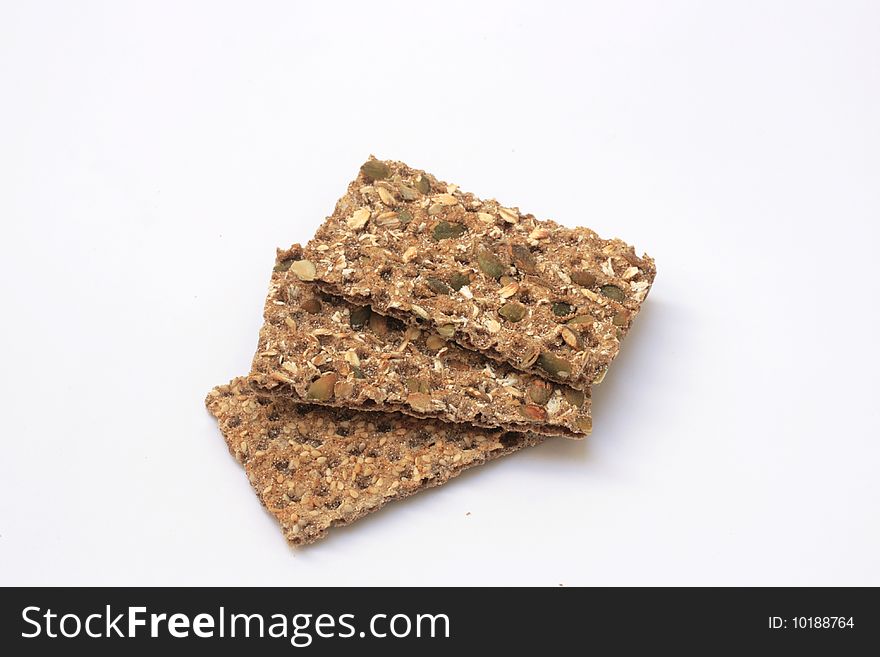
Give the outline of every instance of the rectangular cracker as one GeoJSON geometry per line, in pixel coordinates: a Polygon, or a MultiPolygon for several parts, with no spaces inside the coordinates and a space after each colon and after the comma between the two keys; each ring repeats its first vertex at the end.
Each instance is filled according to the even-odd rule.
{"type": "Polygon", "coordinates": [[[277,519],[287,540],[296,545],[311,543],[323,537],[329,528],[348,524],[388,503],[445,482],[468,468],[543,441],[536,435],[447,424],[434,420],[421,420],[398,414],[372,413],[297,404],[289,399],[255,393],[241,377],[213,389],[206,398],[206,405],[217,420],[230,451],[242,465],[263,506],[277,519]]]}
{"type": "Polygon", "coordinates": [[[460,345],[521,369],[581,389],[600,381],[652,285],[656,269],[650,256],[637,257],[633,248],[620,240],[604,240],[587,228],[570,229],[548,220],[542,221],[492,200],[485,201],[400,162],[370,159],[305,249],[302,261],[293,264],[288,274],[312,282],[356,305],[371,305],[374,311],[421,325],[445,328],[460,345]]]}
{"type": "Polygon", "coordinates": [[[577,438],[587,435],[592,427],[589,393],[549,382],[462,348],[428,328],[410,327],[395,319],[371,313],[369,307],[356,307],[337,297],[322,293],[318,288],[288,275],[285,268],[302,257],[302,248],[296,244],[288,251],[279,251],[264,309],[264,320],[250,378],[252,386],[259,391],[289,396],[312,403],[375,411],[396,411],[419,417],[434,417],[443,421],[577,438]]]}

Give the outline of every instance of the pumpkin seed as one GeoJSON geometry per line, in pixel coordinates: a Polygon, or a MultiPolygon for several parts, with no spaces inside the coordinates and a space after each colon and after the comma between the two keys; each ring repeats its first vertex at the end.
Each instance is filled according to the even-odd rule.
{"type": "Polygon", "coordinates": [[[416,200],[419,196],[419,192],[415,189],[401,184],[398,188],[401,196],[404,200],[411,201],[416,200]]]}
{"type": "Polygon", "coordinates": [[[369,306],[353,308],[350,312],[349,322],[352,329],[358,330],[362,329],[370,319],[372,312],[369,306]]]}
{"type": "Polygon", "coordinates": [[[542,352],[537,361],[537,365],[549,374],[556,377],[565,379],[571,376],[572,368],[571,364],[565,360],[556,356],[549,352],[542,352]]]}
{"type": "Polygon", "coordinates": [[[546,381],[539,379],[534,379],[528,384],[527,391],[528,397],[536,404],[543,406],[548,402],[553,393],[553,386],[546,381]]]}
{"type": "Polygon", "coordinates": [[[427,285],[431,291],[436,294],[447,295],[452,291],[452,288],[439,278],[429,277],[426,280],[427,285]]]}
{"type": "Polygon", "coordinates": [[[519,244],[512,244],[510,247],[510,252],[513,263],[520,271],[528,274],[532,274],[536,273],[537,262],[531,251],[527,246],[519,244]]]}
{"type": "Polygon", "coordinates": [[[310,385],[307,390],[306,397],[309,400],[324,401],[331,399],[334,393],[334,389],[337,379],[337,375],[332,372],[324,374],[310,385]]]}
{"type": "Polygon", "coordinates": [[[477,258],[479,267],[483,273],[495,279],[499,279],[505,272],[507,268],[498,258],[488,251],[484,249],[478,253],[477,258]]]}
{"type": "Polygon", "coordinates": [[[601,294],[616,301],[621,302],[625,301],[626,296],[623,290],[616,286],[612,285],[604,285],[600,287],[601,294]]]}
{"type": "Polygon", "coordinates": [[[422,175],[418,179],[415,184],[417,190],[426,196],[431,190],[431,184],[429,180],[426,176],[422,175]]]}
{"type": "Polygon", "coordinates": [[[500,316],[513,323],[521,321],[527,315],[527,310],[525,306],[517,302],[509,302],[500,307],[498,312],[500,316]]]}
{"type": "Polygon", "coordinates": [[[368,182],[385,179],[390,175],[390,169],[384,162],[377,160],[369,160],[362,165],[360,170],[368,182]]]}
{"type": "Polygon", "coordinates": [[[470,284],[470,279],[469,275],[462,273],[456,273],[451,274],[449,281],[449,285],[453,290],[458,291],[463,287],[470,284]]]}
{"type": "Polygon", "coordinates": [[[585,399],[585,395],[583,391],[567,387],[563,387],[563,395],[568,403],[579,408],[583,406],[585,399]]]}
{"type": "Polygon", "coordinates": [[[574,311],[574,307],[567,303],[563,302],[557,302],[552,305],[552,310],[555,315],[562,317],[570,315],[574,311]]]}
{"type": "Polygon", "coordinates": [[[596,283],[596,279],[595,275],[589,272],[581,270],[571,271],[570,276],[571,280],[576,284],[586,288],[593,287],[596,283]]]}
{"type": "Polygon", "coordinates": [[[467,229],[465,225],[458,223],[444,221],[440,221],[433,229],[433,238],[438,241],[443,239],[456,238],[461,236],[465,233],[467,229]]]}

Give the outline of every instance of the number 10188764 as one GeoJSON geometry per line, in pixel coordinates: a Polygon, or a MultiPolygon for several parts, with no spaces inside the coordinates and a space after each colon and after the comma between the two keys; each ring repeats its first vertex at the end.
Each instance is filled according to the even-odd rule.
{"type": "Polygon", "coordinates": [[[771,615],[768,619],[768,625],[769,629],[850,629],[854,628],[854,618],[843,616],[798,616],[786,618],[771,615]]]}

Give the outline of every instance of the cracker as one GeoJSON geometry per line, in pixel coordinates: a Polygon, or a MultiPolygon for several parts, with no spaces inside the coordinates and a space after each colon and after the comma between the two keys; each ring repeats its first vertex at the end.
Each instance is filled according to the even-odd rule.
{"type": "Polygon", "coordinates": [[[369,307],[358,307],[320,291],[317,287],[288,276],[284,269],[302,257],[302,249],[297,245],[287,251],[279,251],[264,309],[264,320],[250,378],[253,386],[263,392],[284,395],[313,403],[375,411],[396,411],[419,417],[433,417],[446,421],[580,439],[591,431],[590,394],[552,383],[464,349],[428,328],[421,329],[371,312],[369,307]]]}
{"type": "Polygon", "coordinates": [[[303,259],[292,264],[286,275],[313,282],[357,305],[368,305],[381,314],[395,316],[410,323],[443,328],[458,344],[521,369],[581,389],[600,381],[653,283],[656,268],[650,256],[637,257],[633,248],[620,240],[604,240],[587,228],[570,229],[548,220],[542,221],[492,200],[485,201],[400,162],[369,159],[305,250],[303,259]]]}
{"type": "Polygon", "coordinates": [[[348,524],[392,501],[445,482],[468,468],[542,441],[541,436],[448,424],[433,420],[421,420],[398,414],[370,413],[298,404],[289,399],[256,394],[241,377],[210,391],[205,403],[218,422],[231,453],[243,464],[249,479],[263,505],[278,520],[287,539],[294,545],[306,544],[322,538],[330,527],[348,524]]]}

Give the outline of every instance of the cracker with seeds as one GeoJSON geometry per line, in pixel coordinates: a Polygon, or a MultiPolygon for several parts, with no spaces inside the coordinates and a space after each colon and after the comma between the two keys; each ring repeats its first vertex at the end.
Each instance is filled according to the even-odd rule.
{"type": "Polygon", "coordinates": [[[653,283],[656,269],[650,256],[638,257],[632,247],[617,239],[605,240],[586,228],[571,229],[490,200],[485,201],[402,163],[369,159],[307,247],[302,258],[290,264],[286,276],[314,282],[325,290],[359,306],[371,306],[375,312],[436,330],[470,350],[582,390],[600,381],[653,283]]]}
{"type": "Polygon", "coordinates": [[[286,398],[256,394],[241,377],[210,391],[205,403],[218,422],[231,453],[241,462],[261,502],[280,524],[285,537],[294,545],[311,543],[323,537],[330,527],[348,524],[392,501],[445,482],[468,468],[542,441],[541,436],[449,424],[434,420],[422,420],[395,413],[373,413],[298,404],[286,398]]]}
{"type": "Polygon", "coordinates": [[[264,310],[264,320],[250,378],[252,386],[259,391],[292,397],[312,403],[374,411],[396,411],[419,417],[433,417],[445,421],[583,439],[592,429],[589,393],[556,384],[464,349],[429,327],[407,326],[398,320],[372,313],[369,307],[357,307],[286,274],[285,269],[303,256],[297,244],[292,249],[279,252],[264,310]]]}

